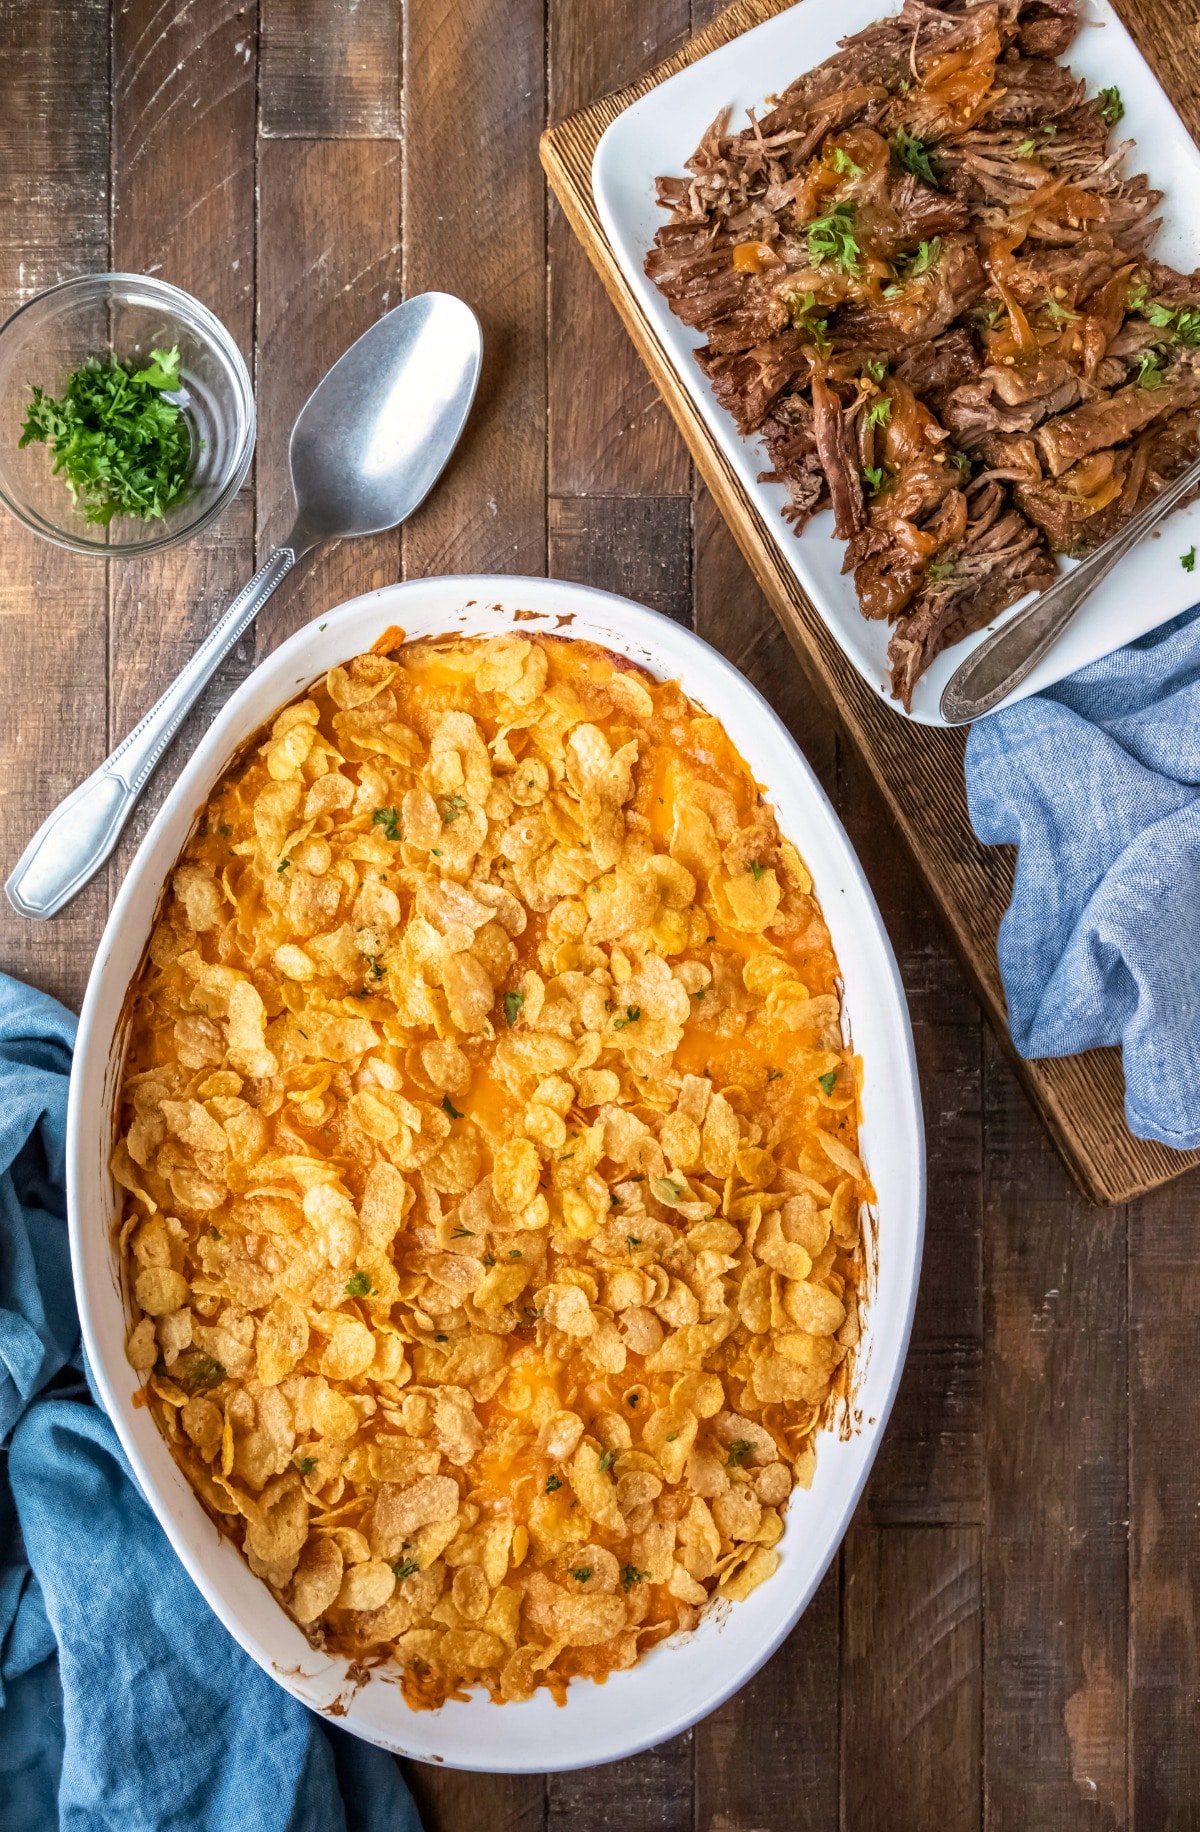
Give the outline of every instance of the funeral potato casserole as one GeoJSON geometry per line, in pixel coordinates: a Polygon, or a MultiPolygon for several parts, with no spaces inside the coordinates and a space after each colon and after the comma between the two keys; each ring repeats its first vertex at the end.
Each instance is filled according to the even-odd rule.
{"type": "Polygon", "coordinates": [[[630,1666],[653,1643],[689,1626],[715,1597],[738,1600],[773,1573],[790,1492],[811,1482],[819,1430],[848,1386],[864,1272],[859,1210],[873,1195],[857,1150],[859,1066],[842,1032],[838,966],[807,870],[718,721],[681,692],[589,642],[534,635],[404,640],[395,631],[285,708],[218,782],[177,864],[132,995],[112,1169],[122,1193],[119,1246],[133,1312],[127,1350],[156,1421],[204,1505],[312,1641],[364,1665],[395,1663],[409,1704],[431,1706],[479,1685],[500,1701],[630,1666]]]}

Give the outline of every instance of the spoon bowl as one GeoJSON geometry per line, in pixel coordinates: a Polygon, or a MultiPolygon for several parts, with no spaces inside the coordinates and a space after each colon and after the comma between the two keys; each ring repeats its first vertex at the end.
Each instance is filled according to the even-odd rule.
{"type": "Polygon", "coordinates": [[[407,520],[433,487],[461,436],[474,399],[482,361],[482,336],[471,308],[452,295],[431,292],[401,303],[363,334],[328,371],[302,409],[291,435],[290,462],[296,513],[293,528],[234,601],[167,691],[102,765],[55,808],[27,846],[5,886],[9,902],[22,916],[49,919],[78,893],[109,856],[138,798],[183,720],[220,663],[249,627],[262,605],[302,557],[326,541],[380,532],[407,520]]]}
{"type": "Polygon", "coordinates": [[[297,510],[297,530],[311,535],[313,542],[381,532],[408,518],[429,493],[458,442],[475,397],[482,361],[482,339],[477,317],[463,301],[446,293],[428,293],[403,303],[365,332],[328,371],[299,413],[290,440],[290,469],[297,510]]]}

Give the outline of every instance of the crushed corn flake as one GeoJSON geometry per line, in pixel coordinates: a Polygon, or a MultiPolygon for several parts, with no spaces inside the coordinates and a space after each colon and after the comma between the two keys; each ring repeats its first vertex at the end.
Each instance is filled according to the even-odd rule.
{"type": "Polygon", "coordinates": [[[584,641],[516,637],[425,641],[357,657],[287,708],[217,786],[178,864],[135,991],[113,1170],[124,1196],[120,1243],[133,1310],[128,1350],[158,1424],[207,1508],[313,1642],[366,1661],[393,1658],[414,1707],[481,1685],[502,1701],[627,1667],[659,1639],[692,1626],[714,1595],[740,1600],[775,1571],[789,1494],[812,1480],[816,1436],[859,1334],[860,1206],[872,1193],[857,1152],[858,1066],[841,1034],[837,964],[808,873],[719,723],[682,695],[584,641]]]}

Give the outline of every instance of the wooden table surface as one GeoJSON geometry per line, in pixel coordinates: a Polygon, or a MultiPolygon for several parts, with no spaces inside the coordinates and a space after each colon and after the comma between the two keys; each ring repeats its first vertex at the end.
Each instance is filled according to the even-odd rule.
{"type": "MultiPolygon", "coordinates": [[[[41,545],[6,520],[0,533],[0,862],[7,871],[36,822],[137,720],[287,521],[286,439],[296,409],[333,356],[400,296],[436,285],[467,297],[483,320],[488,357],[475,417],[453,468],[406,531],[329,551],[279,594],[193,719],[192,736],[258,657],[318,610],[398,576],[474,570],[556,574],[620,590],[692,625],[738,664],[787,718],[858,845],[897,951],[913,1015],[926,1106],[930,1181],[926,1265],[909,1366],[873,1478],[834,1568],[788,1643],[748,1688],[692,1733],[634,1761],[572,1775],[499,1779],[410,1768],[428,1832],[921,1832],[1200,1827],[1200,1413],[1194,1401],[1200,1217],[1194,1177],[1125,1209],[1088,1209],[1073,1192],[999,1056],[872,787],[816,707],[573,238],[546,197],[536,154],[540,128],[663,58],[712,14],[708,0],[210,0],[0,0],[0,312],[63,276],[110,267],[160,273],[201,296],[232,329],[255,368],[261,426],[254,480],[219,526],[172,554],[105,567],[41,545]]],[[[110,896],[188,741],[184,735],[104,876],[50,926],[0,916],[0,964],[78,1004],[110,896]]],[[[1177,95],[1195,80],[1196,0],[1143,0],[1125,13],[1177,95]]]]}

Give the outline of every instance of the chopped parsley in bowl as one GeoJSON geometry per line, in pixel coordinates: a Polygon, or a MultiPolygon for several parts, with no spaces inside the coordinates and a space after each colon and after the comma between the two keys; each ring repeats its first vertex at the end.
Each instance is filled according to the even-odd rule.
{"type": "Polygon", "coordinates": [[[0,502],[35,533],[73,551],[114,557],[155,551],[191,536],[222,513],[246,477],[254,449],[255,411],[251,379],[236,341],[204,305],[156,277],[104,273],[67,281],[29,300],[0,327],[0,502]]]}
{"type": "Polygon", "coordinates": [[[92,357],[69,377],[60,399],[33,385],[20,442],[22,448],[37,442],[50,446],[54,473],[60,476],[89,524],[107,526],[115,515],[135,516],[144,521],[159,520],[187,494],[193,447],[181,391],[179,347],[153,350],[148,363],[140,364],[115,357],[92,357]]]}

